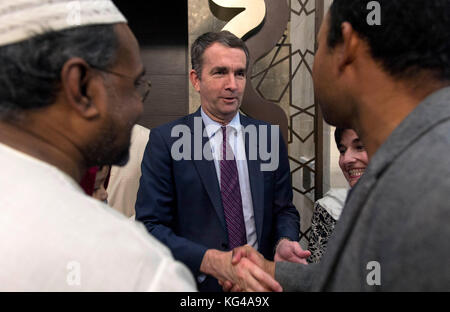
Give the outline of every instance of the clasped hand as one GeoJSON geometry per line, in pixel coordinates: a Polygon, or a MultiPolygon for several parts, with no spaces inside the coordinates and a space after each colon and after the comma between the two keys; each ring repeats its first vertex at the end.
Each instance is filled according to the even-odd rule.
{"type": "Polygon", "coordinates": [[[297,242],[289,241],[288,239],[284,239],[277,245],[274,262],[266,260],[263,256],[249,245],[242,246],[234,249],[232,253],[231,262],[231,267],[233,278],[229,279],[218,279],[224,291],[255,291],[260,292],[267,291],[282,292],[282,287],[275,279],[275,262],[282,261],[286,261],[307,264],[306,259],[312,253],[303,250],[297,242]]]}

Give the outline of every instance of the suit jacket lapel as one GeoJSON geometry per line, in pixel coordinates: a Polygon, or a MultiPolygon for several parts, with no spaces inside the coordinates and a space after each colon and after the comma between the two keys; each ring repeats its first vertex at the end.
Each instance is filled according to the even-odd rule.
{"type": "MultiPolygon", "coordinates": [[[[205,127],[201,117],[200,109],[193,114],[188,117],[190,117],[187,122],[190,129],[192,137],[191,144],[191,156],[200,178],[223,227],[224,230],[227,231],[226,223],[221,199],[221,195],[215,165],[213,160],[207,160],[203,154],[203,149],[207,149],[210,150],[208,137],[203,136],[203,134],[205,127]],[[197,151],[197,155],[201,155],[200,159],[196,159],[194,154],[196,148],[194,140],[198,140],[201,135],[201,151],[197,151]],[[194,117],[200,118],[201,124],[201,129],[198,123],[196,125],[194,117]]],[[[191,195],[195,197],[195,194],[191,195]]]]}
{"type": "MultiPolygon", "coordinates": [[[[264,214],[264,177],[262,172],[260,168],[261,162],[258,154],[256,160],[250,160],[249,156],[249,152],[250,144],[256,144],[256,151],[260,151],[258,150],[259,144],[257,137],[252,139],[251,143],[247,134],[243,132],[243,137],[245,144],[245,149],[247,161],[248,172],[251,192],[253,207],[255,223],[257,234],[258,241],[261,241],[263,224],[264,214]]],[[[250,124],[248,118],[240,114],[241,126],[246,127],[250,124]]],[[[259,129],[255,126],[257,130],[257,134],[259,129]]]]}

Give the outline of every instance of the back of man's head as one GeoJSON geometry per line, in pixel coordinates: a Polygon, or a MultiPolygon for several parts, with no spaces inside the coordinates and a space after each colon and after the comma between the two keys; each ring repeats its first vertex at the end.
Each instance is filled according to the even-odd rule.
{"type": "Polygon", "coordinates": [[[333,48],[343,40],[341,26],[343,22],[349,22],[357,33],[368,43],[372,57],[381,64],[384,70],[394,77],[399,78],[412,78],[416,75],[428,71],[435,79],[443,81],[450,81],[450,0],[380,0],[376,1],[364,0],[334,0],[330,10],[329,34],[327,40],[329,48],[333,48]]]}

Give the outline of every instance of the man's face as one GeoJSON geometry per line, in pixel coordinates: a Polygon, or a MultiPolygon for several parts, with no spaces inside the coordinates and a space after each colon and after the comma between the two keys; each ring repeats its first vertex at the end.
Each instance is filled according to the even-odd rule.
{"type": "Polygon", "coordinates": [[[119,44],[115,65],[110,68],[111,72],[118,73],[119,75],[104,73],[104,82],[106,91],[105,98],[107,102],[102,124],[98,134],[98,139],[89,149],[88,153],[96,156],[92,161],[94,165],[125,165],[129,157],[129,150],[132,128],[140,117],[143,111],[143,103],[136,89],[136,82],[141,78],[144,73],[144,69],[140,57],[139,47],[137,41],[128,26],[124,24],[119,24],[115,26],[119,44]]]}
{"type": "Polygon", "coordinates": [[[329,29],[329,14],[327,14],[321,26],[318,36],[318,49],[315,56],[313,68],[313,74],[314,90],[316,98],[319,102],[325,121],[332,125],[343,127],[347,126],[345,114],[349,107],[349,102],[343,94],[339,79],[339,69],[337,65],[338,60],[336,48],[332,49],[328,48],[327,40],[329,29]]]}
{"type": "Polygon", "coordinates": [[[236,48],[230,48],[218,43],[215,43],[206,49],[203,55],[203,64],[201,76],[200,78],[196,72],[191,72],[191,80],[195,89],[200,93],[201,101],[201,105],[206,114],[212,119],[221,123],[228,123],[236,114],[241,104],[246,82],[246,56],[243,50],[236,48]]]}

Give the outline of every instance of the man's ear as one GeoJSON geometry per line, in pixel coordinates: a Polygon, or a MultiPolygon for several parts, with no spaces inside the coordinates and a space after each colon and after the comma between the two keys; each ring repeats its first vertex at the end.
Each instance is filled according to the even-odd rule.
{"type": "Polygon", "coordinates": [[[189,76],[193,87],[194,87],[197,92],[201,91],[200,90],[200,77],[198,76],[196,71],[192,69],[189,76]]]}
{"type": "Polygon", "coordinates": [[[338,61],[338,67],[341,72],[349,65],[353,63],[357,56],[358,48],[362,39],[358,35],[354,30],[351,24],[347,22],[343,22],[341,26],[342,35],[343,41],[338,48],[339,52],[338,61]]]}
{"type": "Polygon", "coordinates": [[[100,112],[92,100],[92,94],[88,94],[88,90],[92,91],[92,88],[88,88],[93,82],[92,70],[85,60],[78,58],[70,58],[63,66],[61,73],[61,87],[68,104],[82,116],[86,118],[94,118],[98,116],[100,112]]]}

